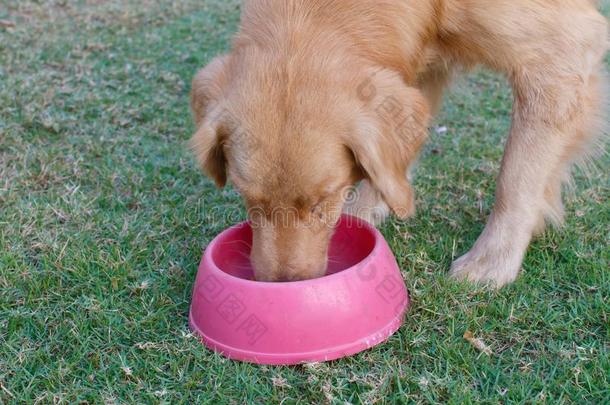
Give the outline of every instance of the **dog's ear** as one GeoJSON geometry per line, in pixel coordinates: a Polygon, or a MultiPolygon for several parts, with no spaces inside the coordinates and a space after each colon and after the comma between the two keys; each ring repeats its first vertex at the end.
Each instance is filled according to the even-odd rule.
{"type": "Polygon", "coordinates": [[[227,65],[229,56],[225,55],[216,58],[196,74],[192,81],[191,100],[191,108],[197,129],[190,141],[190,145],[205,173],[213,179],[219,188],[223,188],[227,181],[226,169],[226,160],[223,150],[223,144],[226,139],[226,133],[223,129],[221,102],[225,93],[228,80],[227,75],[227,65]]]}
{"type": "Polygon", "coordinates": [[[417,89],[406,86],[399,76],[387,71],[373,73],[359,88],[359,98],[364,104],[354,130],[349,136],[346,143],[366,177],[396,215],[401,218],[407,218],[415,213],[414,194],[407,178],[407,172],[416,159],[419,152],[427,137],[427,125],[429,118],[429,108],[424,97],[417,89]]]}

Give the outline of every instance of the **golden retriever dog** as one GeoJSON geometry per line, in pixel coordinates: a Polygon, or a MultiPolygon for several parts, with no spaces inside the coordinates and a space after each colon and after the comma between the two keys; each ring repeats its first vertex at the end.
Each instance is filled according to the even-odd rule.
{"type": "Polygon", "coordinates": [[[531,237],[543,230],[547,221],[560,222],[563,216],[562,183],[568,177],[571,165],[587,152],[601,129],[604,99],[603,61],[608,45],[608,24],[592,0],[251,0],[243,3],[241,25],[229,54],[217,57],[193,78],[192,107],[197,128],[191,145],[204,170],[221,188],[229,180],[244,198],[254,228],[251,259],[257,280],[280,281],[308,279],[325,274],[329,241],[340,212],[350,212],[377,224],[392,212],[403,219],[414,214],[414,192],[407,175],[427,137],[427,126],[454,71],[481,64],[505,75],[513,88],[514,100],[512,123],[497,184],[495,205],[485,228],[471,250],[453,263],[450,273],[455,278],[501,286],[516,279],[531,237]],[[359,200],[345,204],[345,190],[356,184],[359,200]]]}

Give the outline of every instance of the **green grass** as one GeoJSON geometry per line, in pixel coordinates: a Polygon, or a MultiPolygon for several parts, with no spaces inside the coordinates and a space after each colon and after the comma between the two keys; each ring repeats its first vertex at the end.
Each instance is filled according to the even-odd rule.
{"type": "Polygon", "coordinates": [[[608,157],[604,157],[588,177],[577,172],[574,192],[567,195],[567,226],[548,231],[531,245],[518,282],[497,292],[452,282],[445,277],[452,258],[466,251],[480,232],[493,202],[494,181],[508,128],[511,97],[505,82],[497,76],[480,71],[456,82],[437,123],[448,127],[446,134],[433,131],[417,172],[418,216],[406,224],[390,221],[381,229],[394,250],[414,303],[405,324],[387,343],[353,357],[329,363],[292,367],[264,367],[229,361],[206,350],[188,330],[187,317],[190,294],[202,248],[221,230],[244,217],[242,205],[232,190],[218,191],[200,173],[185,145],[193,128],[188,107],[189,82],[194,72],[216,54],[226,50],[239,18],[237,1],[229,1],[89,2],[72,0],[41,2],[6,0],[0,4],[0,19],[15,21],[16,27],[0,28],[0,403],[41,402],[263,403],[360,402],[610,403],[610,314],[608,157]],[[492,348],[493,355],[482,354],[461,337],[468,329],[492,348]]]}

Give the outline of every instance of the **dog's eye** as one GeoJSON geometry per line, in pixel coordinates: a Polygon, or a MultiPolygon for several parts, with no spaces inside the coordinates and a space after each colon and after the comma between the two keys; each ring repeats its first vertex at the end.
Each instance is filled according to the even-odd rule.
{"type": "Polygon", "coordinates": [[[311,207],[310,211],[312,215],[316,215],[317,216],[322,220],[324,215],[322,211],[321,203],[318,203],[311,207]]]}

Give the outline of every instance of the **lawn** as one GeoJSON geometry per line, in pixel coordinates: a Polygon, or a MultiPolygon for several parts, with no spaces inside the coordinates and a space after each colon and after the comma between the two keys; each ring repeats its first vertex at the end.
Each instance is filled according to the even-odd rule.
{"type": "Polygon", "coordinates": [[[566,197],[568,215],[565,228],[548,231],[530,246],[519,281],[499,291],[452,282],[445,276],[453,258],[466,251],[478,236],[493,202],[494,182],[509,124],[511,95],[503,78],[481,71],[459,79],[447,97],[417,171],[418,216],[407,222],[389,221],[381,229],[395,253],[414,303],[402,328],[384,344],[353,357],[328,363],[288,367],[264,367],[230,361],[205,349],[189,331],[187,319],[191,290],[202,249],[222,229],[245,217],[242,205],[234,190],[218,191],[198,170],[186,144],[193,128],[188,105],[189,81],[196,70],[227,47],[240,17],[236,0],[123,1],[38,1],[2,0],[0,6],[0,93],[0,403],[103,403],[308,403],[473,402],[496,403],[610,403],[610,386],[609,157],[603,157],[594,169],[576,172],[574,189],[566,197]],[[462,337],[469,330],[491,348],[490,356],[479,351],[462,337]]]}

